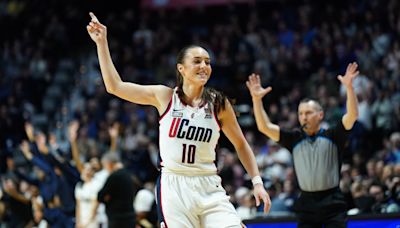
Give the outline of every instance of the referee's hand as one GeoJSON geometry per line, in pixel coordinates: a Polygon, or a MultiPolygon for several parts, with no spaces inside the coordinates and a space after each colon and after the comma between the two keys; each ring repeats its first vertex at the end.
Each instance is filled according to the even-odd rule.
{"type": "Polygon", "coordinates": [[[266,191],[262,183],[261,183],[254,185],[254,190],[253,190],[256,202],[256,206],[259,206],[261,201],[262,200],[264,204],[264,213],[268,213],[270,209],[271,205],[271,201],[269,195],[266,191]]]}

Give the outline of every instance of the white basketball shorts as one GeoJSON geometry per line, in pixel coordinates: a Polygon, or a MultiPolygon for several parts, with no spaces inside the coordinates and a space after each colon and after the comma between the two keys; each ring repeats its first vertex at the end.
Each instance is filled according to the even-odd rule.
{"type": "Polygon", "coordinates": [[[157,182],[156,193],[158,215],[161,228],[172,228],[241,228],[241,221],[234,207],[230,202],[225,190],[221,185],[221,179],[218,175],[206,176],[185,176],[172,173],[162,173],[157,182]]]}

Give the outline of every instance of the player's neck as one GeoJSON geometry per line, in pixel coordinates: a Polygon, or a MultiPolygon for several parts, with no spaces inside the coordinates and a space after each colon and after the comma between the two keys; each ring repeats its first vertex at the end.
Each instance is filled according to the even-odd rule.
{"type": "Polygon", "coordinates": [[[203,86],[199,87],[197,87],[189,85],[183,85],[183,89],[185,102],[191,106],[193,106],[195,107],[201,104],[202,102],[202,96],[204,88],[203,86]]]}

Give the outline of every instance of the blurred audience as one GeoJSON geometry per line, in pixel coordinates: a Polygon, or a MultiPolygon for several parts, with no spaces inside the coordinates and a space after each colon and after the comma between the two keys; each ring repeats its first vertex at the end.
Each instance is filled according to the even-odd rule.
{"type": "MultiPolygon", "coordinates": [[[[344,72],[348,62],[358,61],[361,74],[354,86],[360,101],[360,119],[356,124],[345,152],[341,188],[345,192],[350,214],[399,212],[400,198],[400,36],[400,3],[395,0],[349,1],[256,1],[203,8],[152,10],[139,8],[137,0],[117,5],[101,4],[94,6],[75,0],[69,1],[7,0],[0,3],[0,24],[5,32],[0,38],[0,222],[5,227],[41,226],[68,227],[85,225],[87,216],[81,213],[85,207],[94,208],[94,196],[103,186],[110,174],[99,162],[108,151],[120,156],[122,164],[142,190],[136,201],[143,206],[136,214],[137,222],[146,220],[155,227],[154,216],[148,211],[151,200],[148,193],[153,191],[140,183],[154,183],[157,177],[158,142],[158,116],[156,110],[121,101],[107,94],[100,78],[97,60],[84,28],[90,9],[105,19],[104,23],[111,28],[108,35],[113,37],[110,45],[123,79],[150,84],[162,80],[167,85],[174,85],[176,52],[186,44],[197,43],[208,49],[212,58],[213,75],[209,83],[236,100],[239,121],[254,152],[266,185],[271,194],[275,214],[289,214],[298,190],[290,157],[287,151],[267,141],[258,133],[251,111],[249,94],[243,83],[251,72],[261,73],[264,85],[271,85],[273,89],[266,106],[271,114],[271,120],[289,129],[297,124],[296,106],[305,94],[312,94],[320,100],[327,114],[324,125],[329,127],[344,111],[345,105],[334,72],[344,72]],[[94,190],[86,196],[86,188],[94,190]]],[[[225,182],[224,186],[243,218],[253,218],[260,210],[255,207],[248,189],[251,185],[227,141],[221,137],[218,153],[218,167],[225,182]]],[[[91,214],[95,224],[107,224],[101,204],[91,214]]],[[[147,222],[141,227],[151,227],[147,222]]]]}

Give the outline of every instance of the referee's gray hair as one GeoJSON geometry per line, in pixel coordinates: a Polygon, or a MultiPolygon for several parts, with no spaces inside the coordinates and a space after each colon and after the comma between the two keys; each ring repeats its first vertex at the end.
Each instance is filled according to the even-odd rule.
{"type": "Polygon", "coordinates": [[[317,111],[323,111],[323,109],[321,105],[317,100],[308,98],[305,98],[301,100],[300,103],[300,104],[305,103],[311,102],[315,104],[315,107],[317,111]]]}
{"type": "Polygon", "coordinates": [[[117,163],[121,161],[120,156],[117,154],[119,153],[113,152],[112,151],[110,152],[105,153],[102,157],[102,161],[105,161],[113,163],[117,163]]]}

